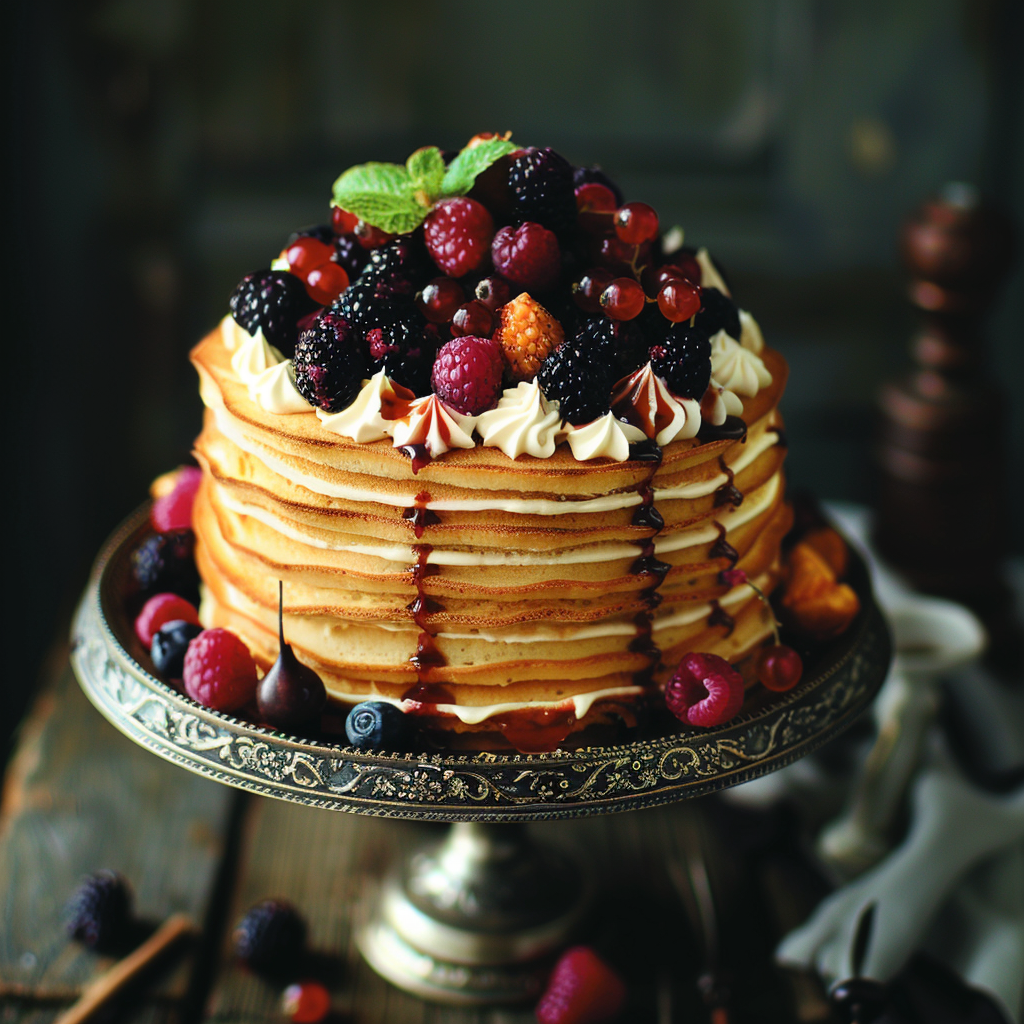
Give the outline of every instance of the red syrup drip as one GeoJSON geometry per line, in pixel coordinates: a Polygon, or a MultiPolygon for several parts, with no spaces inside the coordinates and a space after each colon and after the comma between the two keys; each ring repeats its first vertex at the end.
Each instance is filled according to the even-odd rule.
{"type": "Polygon", "coordinates": [[[778,426],[769,426],[768,430],[777,434],[777,446],[788,450],[788,438],[783,428],[778,426]]]}
{"type": "Polygon", "coordinates": [[[439,516],[434,512],[426,507],[430,500],[430,494],[426,490],[415,495],[414,506],[403,510],[402,518],[411,521],[416,539],[420,539],[426,526],[438,525],[441,521],[439,516]]]}
{"type": "Polygon", "coordinates": [[[436,706],[440,704],[455,704],[454,695],[446,688],[437,684],[419,682],[403,694],[403,701],[411,702],[414,706],[407,709],[407,713],[422,715],[436,715],[436,706]]]}
{"type": "MultiPolygon", "coordinates": [[[[730,569],[735,566],[739,559],[739,555],[735,548],[726,541],[726,528],[720,523],[714,520],[713,524],[718,532],[718,538],[709,550],[709,557],[714,559],[723,558],[728,560],[730,569]]],[[[719,584],[727,585],[719,573],[719,584]]]]}
{"type": "MultiPolygon", "coordinates": [[[[634,511],[632,518],[633,525],[652,529],[652,536],[637,543],[642,552],[629,569],[632,574],[651,578],[651,585],[645,588],[640,595],[645,607],[633,617],[637,632],[628,645],[629,652],[643,654],[648,660],[648,666],[634,673],[633,680],[635,685],[646,686],[651,683],[654,669],[659,663],[661,652],[653,640],[653,611],[663,601],[658,589],[672,567],[655,557],[654,537],[664,528],[664,519],[653,503],[653,479],[662,458],[661,449],[649,443],[645,460],[652,463],[648,476],[636,487],[642,503],[634,511]]],[[[633,458],[633,449],[632,445],[630,454],[633,458]]]]}
{"type": "Polygon", "coordinates": [[[712,612],[709,614],[707,622],[710,627],[723,626],[726,628],[725,638],[729,636],[733,633],[735,626],[735,621],[733,617],[722,608],[718,600],[711,600],[712,612]]]}
{"type": "Polygon", "coordinates": [[[556,750],[569,734],[576,722],[575,707],[571,702],[566,706],[551,708],[518,710],[490,718],[489,723],[520,753],[544,753],[556,750]]]}
{"type": "Polygon", "coordinates": [[[442,604],[424,594],[423,583],[425,579],[439,573],[439,566],[426,563],[433,546],[427,543],[413,546],[417,556],[416,564],[409,570],[418,595],[407,607],[420,630],[416,651],[409,660],[417,672],[417,678],[422,683],[424,674],[431,669],[447,664],[445,657],[437,648],[434,637],[426,623],[426,616],[443,610],[442,604]]]}
{"type": "Polygon", "coordinates": [[[723,456],[719,456],[718,462],[721,470],[727,477],[727,482],[719,487],[714,493],[714,507],[717,508],[728,503],[736,507],[742,504],[744,496],[734,485],[735,474],[731,468],[726,464],[723,456]]]}
{"type": "Polygon", "coordinates": [[[635,509],[631,520],[633,525],[653,529],[658,533],[664,526],[664,520],[661,514],[653,505],[653,487],[649,482],[641,484],[638,490],[642,500],[642,504],[635,509]]]}
{"type": "Polygon", "coordinates": [[[400,446],[398,450],[404,455],[411,459],[411,466],[413,474],[415,475],[432,461],[431,456],[425,444],[410,444],[408,445],[400,446]]]}

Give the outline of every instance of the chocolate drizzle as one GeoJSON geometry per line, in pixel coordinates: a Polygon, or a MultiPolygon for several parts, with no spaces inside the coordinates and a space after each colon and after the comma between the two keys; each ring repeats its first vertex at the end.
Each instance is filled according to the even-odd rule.
{"type": "Polygon", "coordinates": [[[713,524],[718,532],[718,537],[712,546],[709,551],[709,557],[714,559],[723,558],[727,559],[729,563],[728,568],[734,567],[739,559],[739,555],[735,548],[726,540],[726,528],[720,523],[714,520],[713,524]]]}
{"type": "Polygon", "coordinates": [[[738,440],[742,442],[746,440],[747,430],[746,424],[739,416],[727,415],[723,425],[715,426],[707,420],[703,420],[697,435],[699,440],[704,443],[721,440],[738,440]]]}
{"type": "Polygon", "coordinates": [[[663,455],[661,447],[652,439],[641,440],[628,445],[628,457],[630,461],[638,461],[661,463],[663,455]]]}
{"type": "Polygon", "coordinates": [[[431,632],[426,620],[427,616],[444,610],[442,605],[424,593],[424,580],[439,573],[440,567],[426,561],[433,547],[427,543],[413,546],[417,557],[416,564],[409,570],[418,595],[407,607],[420,631],[417,642],[417,648],[410,661],[417,673],[417,678],[422,684],[424,673],[430,669],[447,664],[445,657],[437,648],[435,641],[435,634],[431,632]]]}
{"type": "Polygon", "coordinates": [[[420,539],[426,526],[437,525],[441,522],[440,517],[434,512],[426,507],[430,500],[430,494],[426,490],[416,494],[414,506],[403,510],[402,518],[411,521],[416,539],[420,539]]]}
{"type": "Polygon", "coordinates": [[[637,489],[643,502],[634,511],[632,518],[632,525],[653,529],[658,533],[664,526],[664,520],[661,514],[653,505],[653,486],[649,483],[644,483],[637,489]]]}
{"type": "Polygon", "coordinates": [[[733,633],[735,626],[735,621],[733,617],[723,609],[717,599],[711,600],[712,610],[708,617],[707,622],[710,627],[719,626],[724,626],[726,629],[725,637],[729,636],[733,633]]]}
{"type": "Polygon", "coordinates": [[[398,447],[398,449],[402,454],[411,459],[413,475],[415,475],[432,461],[431,456],[425,444],[409,444],[398,447]]]}
{"type": "Polygon", "coordinates": [[[714,507],[717,508],[726,504],[730,504],[735,507],[741,506],[744,496],[735,486],[734,481],[735,475],[732,469],[727,465],[723,456],[719,456],[718,460],[720,469],[727,477],[727,482],[714,491],[714,507]]]}

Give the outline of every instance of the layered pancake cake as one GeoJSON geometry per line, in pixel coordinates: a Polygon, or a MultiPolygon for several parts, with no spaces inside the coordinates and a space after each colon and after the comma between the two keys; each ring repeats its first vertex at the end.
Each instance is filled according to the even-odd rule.
{"type": "Polygon", "coordinates": [[[628,202],[598,169],[573,167],[550,149],[519,148],[503,136],[478,136],[457,156],[421,149],[404,166],[373,164],[352,168],[335,183],[332,222],[296,234],[269,268],[247,276],[231,298],[232,313],[192,351],[206,411],[195,450],[203,473],[193,512],[204,625],[230,628],[266,669],[278,654],[278,581],[283,581],[284,633],[299,659],[320,674],[332,702],[386,701],[417,717],[420,724],[464,744],[501,737],[522,751],[552,749],[573,732],[613,720],[634,721],[636,708],[657,696],[684,654],[701,651],[740,665],[772,634],[772,615],[751,585],[769,595],[780,578],[780,543],[792,522],[783,487],[784,438],[778,404],[788,375],[783,358],[765,345],[755,319],[735,303],[719,269],[705,250],[683,247],[679,231],[663,237],[651,207],[628,202]]]}

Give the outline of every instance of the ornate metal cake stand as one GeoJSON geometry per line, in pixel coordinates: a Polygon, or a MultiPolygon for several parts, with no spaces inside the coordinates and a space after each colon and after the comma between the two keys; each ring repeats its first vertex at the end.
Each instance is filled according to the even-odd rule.
{"type": "Polygon", "coordinates": [[[130,554],[149,530],[147,504],[134,513],[113,535],[98,558],[73,623],[71,662],[86,694],[103,715],[132,740],[184,768],[244,790],[327,809],[401,818],[453,822],[446,839],[416,851],[387,879],[364,910],[358,942],[369,963],[390,981],[425,998],[468,1005],[510,1001],[534,996],[543,976],[544,958],[561,945],[586,906],[587,871],[560,852],[532,844],[523,822],[622,811],[700,796],[766,774],[802,757],[847,727],[869,703],[885,677],[890,654],[890,640],[862,565],[856,564],[850,581],[861,597],[862,611],[850,630],[820,653],[796,688],[784,694],[763,694],[727,725],[712,729],[680,728],[670,734],[623,743],[529,755],[483,752],[367,753],[330,741],[301,739],[204,708],[152,675],[148,656],[135,637],[126,598],[130,593],[130,554]]]}

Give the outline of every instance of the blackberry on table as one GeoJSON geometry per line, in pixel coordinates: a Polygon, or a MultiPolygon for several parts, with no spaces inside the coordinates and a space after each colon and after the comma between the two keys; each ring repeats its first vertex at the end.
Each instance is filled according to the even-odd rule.
{"type": "Polygon", "coordinates": [[[307,927],[303,918],[292,905],[283,900],[267,899],[251,907],[235,927],[232,937],[236,956],[257,973],[273,978],[285,978],[290,976],[297,966],[305,950],[307,927]]]}
{"type": "Polygon", "coordinates": [[[620,376],[614,355],[614,340],[584,328],[572,341],[567,340],[540,365],[538,380],[546,398],[559,401],[561,417],[575,425],[582,425],[600,417],[609,411],[611,390],[620,376]]]}
{"type": "Polygon", "coordinates": [[[194,603],[198,601],[199,578],[194,559],[195,536],[191,528],[148,536],[131,554],[132,573],[143,594],[167,591],[174,593],[194,603]]]}
{"type": "Polygon", "coordinates": [[[576,221],[576,205],[572,166],[551,148],[537,148],[531,147],[512,160],[508,180],[516,214],[520,223],[528,221],[539,223],[557,233],[570,228],[576,221]]]}
{"type": "Polygon", "coordinates": [[[244,277],[231,295],[229,306],[234,320],[251,334],[260,328],[268,342],[276,347],[288,358],[293,354],[298,333],[298,321],[316,310],[319,306],[307,293],[304,283],[296,276],[286,271],[268,270],[255,271],[244,277]]]}
{"type": "Polygon", "coordinates": [[[329,412],[339,411],[347,407],[358,393],[369,366],[369,354],[366,343],[343,317],[334,312],[324,312],[319,315],[301,333],[295,348],[294,367],[296,386],[310,404],[329,412]]]}
{"type": "Polygon", "coordinates": [[[665,380],[672,392],[678,396],[700,400],[708,386],[711,374],[711,346],[707,335],[697,327],[690,327],[688,323],[672,325],[661,341],[651,347],[650,354],[653,371],[665,380]]]}
{"type": "Polygon", "coordinates": [[[85,878],[66,906],[65,915],[69,936],[91,948],[104,953],[115,948],[123,937],[131,918],[131,891],[125,878],[118,873],[107,869],[101,870],[85,878]]]}
{"type": "Polygon", "coordinates": [[[741,328],[738,307],[730,298],[714,287],[702,288],[702,307],[693,324],[709,338],[721,330],[725,330],[726,334],[737,340],[741,337],[741,328]]]}

